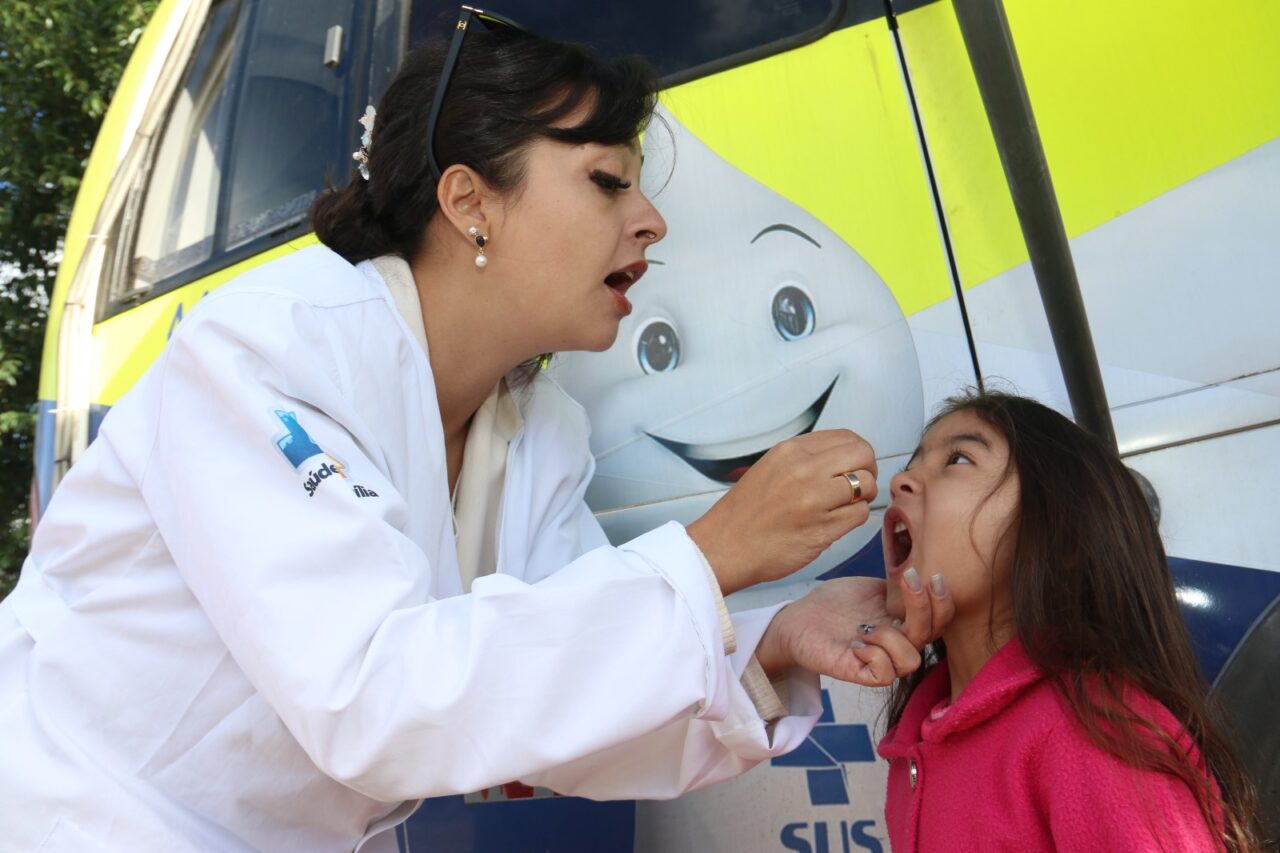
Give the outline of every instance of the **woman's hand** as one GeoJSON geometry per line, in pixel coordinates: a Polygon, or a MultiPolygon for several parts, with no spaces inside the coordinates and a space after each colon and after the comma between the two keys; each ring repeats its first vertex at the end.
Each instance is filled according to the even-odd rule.
{"type": "Polygon", "coordinates": [[[792,438],[773,447],[704,515],[688,526],[688,533],[708,560],[725,595],[758,583],[780,579],[811,563],[832,543],[868,519],[868,504],[876,495],[876,460],[870,444],[849,430],[824,430],[792,438]],[[844,472],[855,473],[861,485],[861,495],[857,500],[844,472]]]}
{"type": "Polygon", "coordinates": [[[914,591],[905,576],[899,579],[906,616],[900,627],[892,623],[885,609],[886,581],[869,578],[839,578],[820,583],[803,597],[781,609],[766,629],[755,655],[769,677],[796,665],[816,673],[871,687],[884,687],[919,668],[922,648],[940,636],[954,614],[954,603],[944,587],[939,595],[929,583],[914,591]],[[866,642],[865,626],[875,626],[873,642],[866,642]]]}

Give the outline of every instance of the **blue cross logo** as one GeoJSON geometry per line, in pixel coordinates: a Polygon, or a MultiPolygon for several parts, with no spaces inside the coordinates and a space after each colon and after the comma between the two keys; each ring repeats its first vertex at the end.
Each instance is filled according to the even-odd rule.
{"type": "Polygon", "coordinates": [[[848,805],[850,801],[843,765],[847,763],[876,761],[876,756],[868,728],[862,724],[836,724],[829,693],[823,689],[821,696],[823,711],[817,724],[806,741],[790,753],[771,759],[771,766],[780,767],[805,768],[811,805],[848,805]]]}

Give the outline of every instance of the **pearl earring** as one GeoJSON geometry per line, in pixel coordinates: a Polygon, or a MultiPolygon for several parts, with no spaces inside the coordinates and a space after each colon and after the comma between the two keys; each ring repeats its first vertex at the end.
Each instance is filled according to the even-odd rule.
{"type": "Polygon", "coordinates": [[[477,226],[471,226],[468,230],[468,234],[474,239],[477,246],[477,255],[474,261],[477,268],[483,269],[487,264],[487,258],[484,252],[484,247],[486,244],[486,238],[480,234],[477,226]]]}

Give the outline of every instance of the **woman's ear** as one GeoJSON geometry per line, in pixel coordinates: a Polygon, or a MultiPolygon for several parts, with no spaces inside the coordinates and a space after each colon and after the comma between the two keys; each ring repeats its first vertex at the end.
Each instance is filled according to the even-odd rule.
{"type": "Polygon", "coordinates": [[[476,171],[462,164],[453,164],[444,171],[437,187],[437,198],[440,211],[456,232],[470,241],[469,229],[476,228],[480,234],[489,235],[491,222],[489,214],[494,202],[494,196],[489,186],[476,171]]]}

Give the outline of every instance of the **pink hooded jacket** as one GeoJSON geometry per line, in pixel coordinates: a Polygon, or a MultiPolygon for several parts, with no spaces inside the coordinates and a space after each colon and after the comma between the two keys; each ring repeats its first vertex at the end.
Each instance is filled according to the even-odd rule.
{"type": "MultiPolygon", "coordinates": [[[[1015,640],[1008,643],[984,665],[953,706],[945,705],[950,695],[949,672],[944,664],[930,672],[913,693],[901,718],[879,745],[879,753],[890,761],[886,821],[894,853],[910,851],[1210,851],[1221,849],[1208,829],[1190,789],[1181,781],[1165,774],[1135,769],[1095,746],[1051,684],[1015,640]]],[[[1166,708],[1144,693],[1132,691],[1129,706],[1171,734],[1184,749],[1191,745],[1190,737],[1166,708]]]]}

